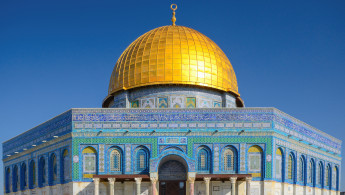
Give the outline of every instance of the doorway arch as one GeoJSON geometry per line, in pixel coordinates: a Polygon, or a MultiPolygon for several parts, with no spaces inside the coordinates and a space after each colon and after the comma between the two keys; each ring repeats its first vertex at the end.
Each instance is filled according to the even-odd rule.
{"type": "Polygon", "coordinates": [[[188,168],[187,162],[181,157],[177,155],[170,155],[165,157],[160,161],[159,168],[158,167],[159,182],[160,188],[159,186],[160,195],[185,195],[186,193],[186,184],[188,168]]]}

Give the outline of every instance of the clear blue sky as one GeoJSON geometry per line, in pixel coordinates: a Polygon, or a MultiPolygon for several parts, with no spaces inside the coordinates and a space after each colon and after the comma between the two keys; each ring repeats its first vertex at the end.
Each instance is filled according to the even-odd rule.
{"type": "MultiPolygon", "coordinates": [[[[71,108],[78,107],[101,107],[101,102],[106,95],[109,79],[116,60],[125,48],[140,35],[154,28],[165,25],[170,25],[171,12],[169,7],[172,2],[178,4],[177,17],[177,24],[194,28],[214,40],[228,56],[234,67],[238,80],[240,93],[248,107],[275,107],[323,131],[344,141],[345,137],[345,4],[345,0],[303,1],[298,0],[282,1],[273,0],[261,1],[211,1],[207,0],[191,1],[114,1],[77,1],[0,0],[0,101],[1,143],[71,108]]],[[[343,176],[341,189],[345,190],[345,177],[343,176]]],[[[4,168],[0,165],[0,178],[4,168]]],[[[4,184],[0,181],[0,190],[4,184]]],[[[344,167],[341,175],[345,175],[344,167]]]]}

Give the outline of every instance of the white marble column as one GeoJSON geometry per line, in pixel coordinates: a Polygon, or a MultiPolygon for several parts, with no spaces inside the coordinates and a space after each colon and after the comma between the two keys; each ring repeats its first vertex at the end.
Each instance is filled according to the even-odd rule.
{"type": "Polygon", "coordinates": [[[136,186],[136,190],[137,188],[136,194],[139,195],[141,194],[141,184],[142,178],[135,178],[136,186]]]}
{"type": "Polygon", "coordinates": [[[190,186],[189,191],[189,195],[194,195],[194,189],[195,177],[188,177],[188,181],[190,186]]]}
{"type": "Polygon", "coordinates": [[[157,186],[156,186],[158,179],[159,178],[154,177],[150,177],[151,182],[152,194],[153,195],[158,195],[157,186]]]}
{"type": "Polygon", "coordinates": [[[236,193],[236,183],[237,177],[230,177],[231,185],[231,195],[235,195],[236,193]]]}
{"type": "Polygon", "coordinates": [[[108,178],[109,183],[110,187],[110,195],[114,195],[115,188],[115,184],[116,178],[108,178]]]}
{"type": "Polygon", "coordinates": [[[156,172],[150,172],[151,188],[151,194],[154,195],[158,195],[157,185],[158,177],[158,173],[156,172]]]}
{"type": "Polygon", "coordinates": [[[203,179],[205,183],[206,195],[209,195],[210,193],[210,183],[211,177],[204,177],[203,179]]]}
{"type": "Polygon", "coordinates": [[[94,195],[99,195],[99,186],[100,178],[93,178],[95,188],[94,189],[94,195]]]}
{"type": "Polygon", "coordinates": [[[250,187],[252,186],[250,186],[252,178],[253,177],[246,177],[246,195],[250,195],[250,187]]]}

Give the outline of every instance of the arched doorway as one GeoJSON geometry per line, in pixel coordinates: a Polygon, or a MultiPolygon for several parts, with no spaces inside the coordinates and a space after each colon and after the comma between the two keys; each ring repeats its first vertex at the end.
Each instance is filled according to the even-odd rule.
{"type": "Polygon", "coordinates": [[[187,168],[188,170],[187,164],[184,159],[176,155],[170,155],[161,160],[161,161],[158,172],[159,176],[159,194],[162,195],[184,195],[186,194],[186,190],[187,168]]]}

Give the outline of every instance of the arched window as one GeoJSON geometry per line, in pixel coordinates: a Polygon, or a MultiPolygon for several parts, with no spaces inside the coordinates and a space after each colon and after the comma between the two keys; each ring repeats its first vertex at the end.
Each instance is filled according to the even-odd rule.
{"type": "Polygon", "coordinates": [[[312,160],[310,160],[308,165],[308,169],[307,176],[308,183],[313,184],[314,184],[314,178],[315,174],[314,161],[312,160]]]}
{"type": "Polygon", "coordinates": [[[113,172],[121,172],[122,168],[122,157],[121,152],[117,149],[113,149],[110,154],[110,171],[113,172]]]}
{"type": "Polygon", "coordinates": [[[225,171],[229,171],[236,172],[237,164],[237,153],[235,149],[231,147],[228,147],[223,150],[223,170],[225,171]]]}
{"type": "Polygon", "coordinates": [[[33,159],[30,163],[29,168],[29,188],[32,189],[33,189],[36,184],[36,168],[34,160],[33,159]]]}
{"type": "Polygon", "coordinates": [[[283,159],[282,154],[283,154],[281,149],[279,147],[276,151],[275,166],[275,171],[277,180],[278,179],[282,179],[283,167],[283,159]]]}
{"type": "Polygon", "coordinates": [[[44,157],[41,157],[39,161],[39,167],[38,172],[39,170],[38,176],[39,174],[38,184],[39,182],[39,187],[43,187],[46,183],[47,182],[46,179],[47,181],[46,176],[47,178],[46,169],[46,162],[44,157]]]}
{"type": "Polygon", "coordinates": [[[303,156],[301,156],[299,160],[299,164],[298,177],[298,181],[304,183],[305,181],[305,170],[306,172],[305,166],[306,168],[305,163],[305,161],[303,156]]]}
{"type": "Polygon", "coordinates": [[[197,167],[198,171],[207,172],[209,172],[211,167],[210,165],[211,163],[210,158],[210,154],[209,150],[205,147],[201,147],[198,151],[197,156],[197,161],[198,163],[197,167]]]}
{"type": "Polygon", "coordinates": [[[49,170],[49,174],[50,184],[54,184],[55,181],[56,183],[57,179],[57,161],[56,156],[55,154],[51,154],[49,164],[50,162],[49,170]]]}
{"type": "Polygon", "coordinates": [[[70,179],[70,160],[69,153],[67,149],[65,149],[64,151],[63,149],[61,160],[62,163],[61,164],[62,167],[61,168],[62,177],[61,175],[62,184],[63,183],[70,179]]]}
{"type": "Polygon", "coordinates": [[[261,177],[262,175],[262,157],[263,151],[260,146],[255,145],[255,146],[250,147],[248,151],[248,169],[250,174],[252,174],[252,177],[261,177]]]}
{"type": "Polygon", "coordinates": [[[294,181],[295,177],[295,159],[292,153],[289,155],[288,164],[288,179],[294,181]]]}
{"type": "Polygon", "coordinates": [[[336,167],[333,167],[332,174],[332,187],[335,188],[336,188],[336,174],[337,172],[336,167]]]}
{"type": "Polygon", "coordinates": [[[10,193],[10,189],[11,181],[10,183],[11,178],[10,173],[10,168],[8,168],[6,169],[5,180],[5,189],[6,193],[10,193]]]}
{"type": "Polygon", "coordinates": [[[335,166],[334,169],[333,173],[334,172],[335,173],[334,180],[334,188],[337,190],[335,191],[339,191],[339,171],[338,166],[335,166]]]}
{"type": "Polygon", "coordinates": [[[26,165],[24,162],[21,166],[20,182],[20,188],[21,190],[25,190],[27,186],[27,170],[26,165]]]}
{"type": "Polygon", "coordinates": [[[321,161],[318,165],[318,169],[317,184],[320,185],[322,188],[323,182],[323,165],[321,161]]]}
{"type": "Polygon", "coordinates": [[[331,173],[331,169],[329,163],[326,168],[325,177],[325,187],[329,187],[330,185],[331,173]]]}
{"type": "Polygon", "coordinates": [[[92,178],[94,174],[97,174],[97,153],[95,149],[91,147],[87,147],[82,151],[83,157],[83,177],[86,178],[92,178]]]}
{"type": "Polygon", "coordinates": [[[12,190],[13,192],[17,192],[18,190],[18,169],[17,165],[15,165],[12,172],[12,190]]]}
{"type": "Polygon", "coordinates": [[[147,150],[143,148],[142,148],[138,150],[137,149],[136,158],[136,171],[139,172],[148,172],[149,170],[148,162],[149,158],[149,155],[147,150]]]}

